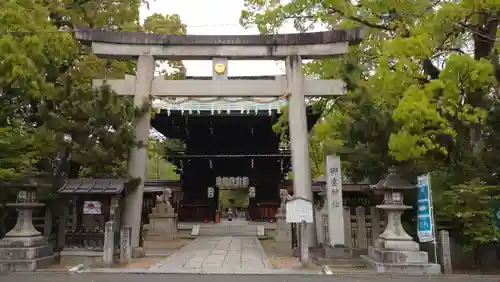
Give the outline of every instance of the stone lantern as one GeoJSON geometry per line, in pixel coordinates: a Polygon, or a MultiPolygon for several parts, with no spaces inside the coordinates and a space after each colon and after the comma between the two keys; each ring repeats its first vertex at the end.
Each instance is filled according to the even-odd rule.
{"type": "Polygon", "coordinates": [[[362,257],[380,273],[396,273],[419,274],[435,274],[440,273],[440,265],[429,263],[427,252],[420,251],[419,244],[412,239],[407,233],[402,226],[401,217],[404,211],[413,207],[404,204],[404,192],[416,189],[416,187],[402,178],[396,173],[395,169],[391,168],[386,176],[376,184],[370,188],[376,191],[380,191],[384,193],[383,204],[375,206],[386,214],[386,227],[383,233],[375,240],[374,245],[369,247],[368,256],[362,257]]]}
{"type": "Polygon", "coordinates": [[[44,206],[44,204],[38,202],[36,196],[36,189],[39,185],[33,182],[28,184],[20,185],[14,187],[19,189],[15,203],[9,203],[5,205],[8,207],[16,208],[18,212],[17,222],[14,228],[8,232],[0,242],[0,272],[5,271],[34,271],[38,268],[51,266],[54,260],[53,251],[49,247],[47,239],[33,226],[32,219],[33,210],[44,206]]]}

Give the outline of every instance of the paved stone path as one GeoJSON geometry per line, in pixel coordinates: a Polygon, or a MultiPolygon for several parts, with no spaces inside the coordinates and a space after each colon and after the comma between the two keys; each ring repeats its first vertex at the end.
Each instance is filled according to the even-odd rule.
{"type": "Polygon", "coordinates": [[[200,237],[195,240],[172,255],[149,269],[151,272],[166,273],[225,273],[229,274],[234,273],[265,273],[273,270],[268,258],[257,238],[253,237],[244,237],[227,236],[223,237],[200,237]]]}
{"type": "Polygon", "coordinates": [[[0,281],[5,282],[109,282],[206,282],[308,282],[405,282],[498,282],[498,278],[490,277],[483,278],[474,276],[454,277],[432,277],[434,278],[405,276],[398,277],[378,276],[352,276],[354,277],[303,275],[215,275],[183,274],[149,275],[123,274],[80,274],[66,275],[35,273],[26,275],[22,274],[15,274],[4,276],[0,273],[0,281]]]}

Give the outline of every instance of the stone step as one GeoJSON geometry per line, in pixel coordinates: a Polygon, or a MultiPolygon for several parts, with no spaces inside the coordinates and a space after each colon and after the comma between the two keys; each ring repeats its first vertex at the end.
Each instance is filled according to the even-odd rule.
{"type": "Polygon", "coordinates": [[[201,226],[199,232],[199,236],[258,236],[257,226],[201,226]]]}

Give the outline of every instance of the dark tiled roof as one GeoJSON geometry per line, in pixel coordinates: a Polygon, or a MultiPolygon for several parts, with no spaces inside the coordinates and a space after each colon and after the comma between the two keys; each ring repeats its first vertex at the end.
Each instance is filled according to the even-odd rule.
{"type": "Polygon", "coordinates": [[[394,168],[391,168],[386,176],[377,183],[376,184],[371,186],[370,188],[377,190],[389,189],[404,190],[410,190],[416,188],[416,186],[412,184],[408,181],[404,179],[398,174],[394,168]]]}
{"type": "Polygon", "coordinates": [[[96,178],[80,178],[76,179],[71,179],[67,180],[63,186],[58,190],[58,193],[63,194],[97,194],[118,195],[124,192],[129,184],[129,180],[127,179],[96,178]]]}
{"type": "Polygon", "coordinates": [[[45,186],[49,186],[51,185],[48,179],[40,178],[33,178],[27,177],[29,178],[24,178],[14,181],[12,181],[0,182],[0,187],[25,188],[36,188],[45,186]]]}
{"type": "Polygon", "coordinates": [[[157,180],[149,179],[151,180],[146,180],[144,184],[144,193],[152,193],[163,192],[165,188],[169,188],[173,191],[180,191],[181,182],[178,180],[157,180]]]}

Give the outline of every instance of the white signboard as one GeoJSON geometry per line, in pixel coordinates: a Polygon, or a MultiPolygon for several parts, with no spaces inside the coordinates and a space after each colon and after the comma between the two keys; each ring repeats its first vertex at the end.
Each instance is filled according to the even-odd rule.
{"type": "Polygon", "coordinates": [[[305,199],[300,198],[296,198],[291,200],[286,203],[286,222],[291,223],[299,223],[304,221],[307,223],[314,223],[313,214],[313,207],[312,202],[305,199]]]}
{"type": "Polygon", "coordinates": [[[329,242],[331,246],[340,245],[345,245],[344,230],[343,201],[342,192],[342,175],[340,157],[333,155],[326,156],[326,169],[325,173],[326,183],[326,190],[328,218],[328,228],[329,242]]]}
{"type": "Polygon", "coordinates": [[[224,177],[218,176],[220,177],[216,177],[216,187],[221,188],[235,189],[242,188],[247,188],[249,185],[249,178],[245,176],[229,177],[224,176],[224,177]]]}
{"type": "Polygon", "coordinates": [[[101,203],[98,201],[84,201],[83,206],[83,214],[95,215],[99,215],[102,213],[101,208],[101,203]]]}

